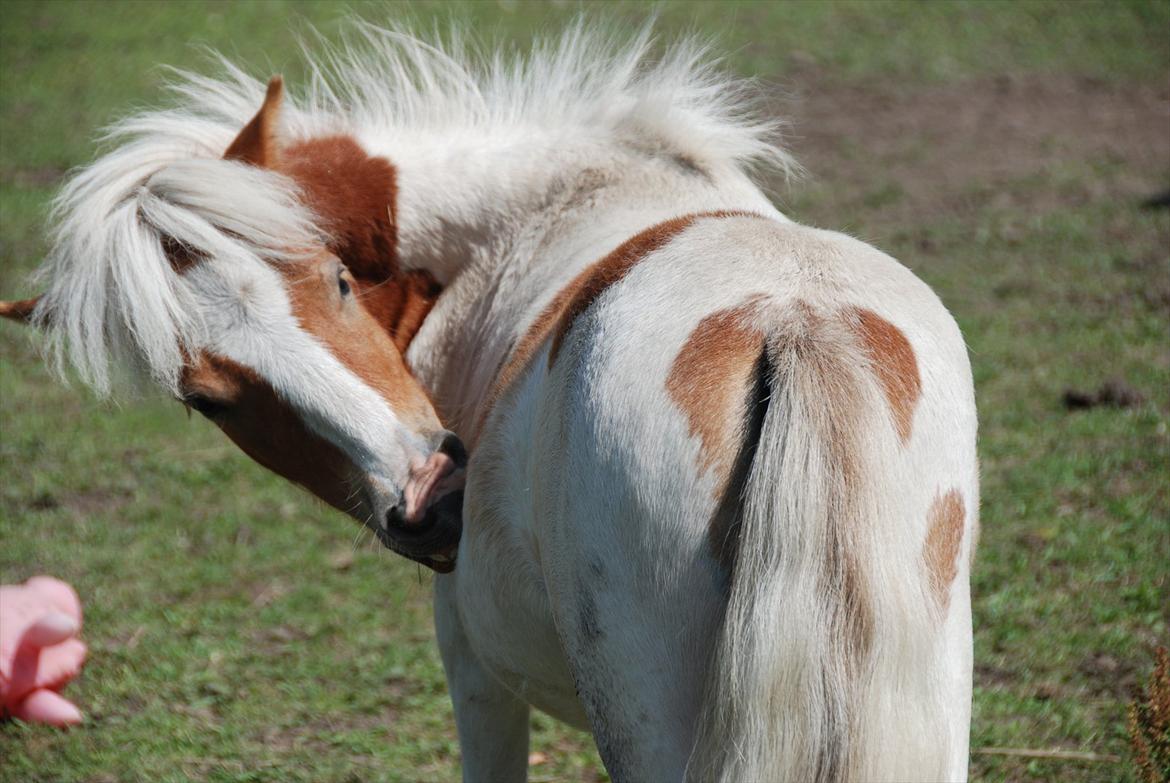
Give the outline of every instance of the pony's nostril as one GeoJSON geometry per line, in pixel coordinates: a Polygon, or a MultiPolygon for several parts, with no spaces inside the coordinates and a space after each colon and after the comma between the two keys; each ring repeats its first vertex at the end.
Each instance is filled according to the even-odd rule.
{"type": "Polygon", "coordinates": [[[438,448],[438,451],[445,454],[452,459],[457,468],[465,468],[468,460],[468,455],[465,447],[461,440],[453,433],[448,433],[443,439],[438,448]]]}
{"type": "Polygon", "coordinates": [[[403,508],[400,504],[391,507],[386,513],[385,524],[386,531],[393,531],[400,534],[414,534],[424,532],[426,527],[425,520],[415,523],[408,523],[403,508]]]}

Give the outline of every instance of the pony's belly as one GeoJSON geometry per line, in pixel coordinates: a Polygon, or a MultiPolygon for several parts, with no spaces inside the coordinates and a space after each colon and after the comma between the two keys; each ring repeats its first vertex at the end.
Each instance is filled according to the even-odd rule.
{"type": "Polygon", "coordinates": [[[504,685],[520,696],[532,706],[553,717],[579,729],[589,730],[590,726],[586,715],[571,681],[551,682],[536,679],[524,673],[504,668],[496,668],[486,664],[504,685]]]}

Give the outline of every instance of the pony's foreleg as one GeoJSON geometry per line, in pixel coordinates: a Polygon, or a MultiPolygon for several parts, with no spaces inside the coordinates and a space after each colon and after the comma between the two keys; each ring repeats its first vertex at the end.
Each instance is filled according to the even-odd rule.
{"type": "Polygon", "coordinates": [[[455,603],[455,576],[436,577],[435,598],[435,619],[437,636],[454,710],[462,757],[462,778],[465,783],[525,781],[527,773],[529,705],[518,699],[492,676],[480,663],[464,633],[455,603]]]}

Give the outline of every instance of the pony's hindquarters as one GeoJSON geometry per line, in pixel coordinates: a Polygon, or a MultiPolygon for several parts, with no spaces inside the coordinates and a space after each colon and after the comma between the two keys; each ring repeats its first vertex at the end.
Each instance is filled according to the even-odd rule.
{"type": "Polygon", "coordinates": [[[964,777],[970,689],[970,619],[966,593],[967,518],[975,507],[974,407],[965,349],[953,321],[926,287],[888,257],[840,235],[733,213],[704,213],[660,237],[623,276],[605,276],[576,315],[519,376],[480,440],[459,580],[488,562],[462,613],[479,656],[531,700],[541,687],[577,696],[613,780],[773,781],[940,780],[964,777]],[[542,667],[530,651],[541,648],[515,609],[539,591],[568,669],[561,683],[532,675],[542,667]],[[521,555],[485,557],[488,543],[506,541],[521,555]],[[484,623],[494,610],[514,618],[506,623],[484,623]],[[507,589],[516,574],[532,572],[526,583],[507,589]],[[504,638],[498,627],[525,628],[504,638]]]}
{"type": "Polygon", "coordinates": [[[970,617],[967,590],[967,553],[975,505],[973,406],[961,342],[936,352],[933,341],[916,355],[904,333],[869,310],[833,310],[792,300],[769,304],[765,375],[768,399],[736,523],[729,604],[708,677],[706,698],[687,778],[694,781],[939,781],[965,778],[970,694],[970,617]]]}

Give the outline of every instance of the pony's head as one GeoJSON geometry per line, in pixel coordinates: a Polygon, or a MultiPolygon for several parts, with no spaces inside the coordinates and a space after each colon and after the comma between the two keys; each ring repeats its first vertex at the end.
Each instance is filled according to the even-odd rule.
{"type": "MultiPolygon", "coordinates": [[[[158,115],[148,137],[117,150],[78,175],[59,198],[56,244],[41,274],[48,289],[41,299],[0,304],[0,315],[41,325],[48,335],[51,354],[72,364],[86,381],[103,392],[109,389],[108,363],[114,353],[212,422],[253,459],[369,526],[388,548],[440,571],[450,571],[461,532],[462,478],[467,454],[457,437],[443,428],[427,395],[408,370],[403,353],[439,291],[428,274],[400,270],[396,257],[395,172],[387,160],[371,157],[349,136],[286,138],[281,129],[283,86],[277,77],[270,82],[260,111],[217,156],[191,157],[190,137],[166,150],[158,142],[168,118],[158,115]]],[[[218,144],[213,130],[196,128],[212,150],[218,144]]]]}

